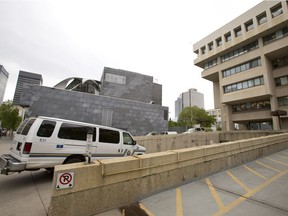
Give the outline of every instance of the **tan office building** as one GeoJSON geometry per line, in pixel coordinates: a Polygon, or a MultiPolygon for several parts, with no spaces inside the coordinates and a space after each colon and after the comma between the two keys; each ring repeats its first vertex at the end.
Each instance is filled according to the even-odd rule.
{"type": "Polygon", "coordinates": [[[214,96],[214,106],[221,109],[222,127],[223,130],[234,130],[236,124],[239,129],[258,130],[263,130],[272,129],[276,130],[288,128],[288,116],[284,113],[288,111],[288,1],[264,1],[193,45],[194,52],[199,56],[194,60],[194,64],[202,68],[202,77],[213,82],[214,96]]]}

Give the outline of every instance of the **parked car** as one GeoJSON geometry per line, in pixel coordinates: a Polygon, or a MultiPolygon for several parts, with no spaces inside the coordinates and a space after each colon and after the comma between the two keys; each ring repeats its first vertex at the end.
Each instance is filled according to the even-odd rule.
{"type": "Polygon", "coordinates": [[[162,132],[161,134],[166,135],[174,135],[178,133],[175,131],[164,131],[166,132],[162,132]]]}
{"type": "Polygon", "coordinates": [[[145,136],[151,136],[158,135],[162,135],[158,132],[154,131],[149,133],[145,136]]]}
{"type": "Polygon", "coordinates": [[[188,129],[185,133],[184,131],[185,134],[188,133],[200,132],[204,132],[205,131],[204,128],[198,127],[196,128],[192,128],[188,129]]]}

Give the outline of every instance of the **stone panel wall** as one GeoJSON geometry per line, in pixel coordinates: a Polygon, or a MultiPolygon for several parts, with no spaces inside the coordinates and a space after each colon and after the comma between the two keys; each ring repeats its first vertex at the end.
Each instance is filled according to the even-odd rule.
{"type": "Polygon", "coordinates": [[[132,135],[136,136],[144,135],[154,130],[160,131],[164,131],[168,130],[168,119],[164,119],[164,112],[168,112],[168,107],[164,107],[160,105],[145,103],[137,101],[127,100],[100,95],[94,95],[85,93],[58,89],[35,85],[25,85],[21,97],[21,104],[26,104],[29,108],[29,115],[34,116],[39,115],[86,122],[103,125],[102,118],[103,110],[110,110],[112,114],[112,122],[110,126],[122,129],[128,130],[132,135]]]}

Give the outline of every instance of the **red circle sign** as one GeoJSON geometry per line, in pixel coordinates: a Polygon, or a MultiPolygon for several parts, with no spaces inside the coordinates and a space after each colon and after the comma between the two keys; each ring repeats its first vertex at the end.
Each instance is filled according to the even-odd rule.
{"type": "Polygon", "coordinates": [[[59,181],[60,179],[60,183],[64,185],[69,184],[71,182],[72,178],[71,174],[67,173],[65,173],[61,175],[59,181]]]}

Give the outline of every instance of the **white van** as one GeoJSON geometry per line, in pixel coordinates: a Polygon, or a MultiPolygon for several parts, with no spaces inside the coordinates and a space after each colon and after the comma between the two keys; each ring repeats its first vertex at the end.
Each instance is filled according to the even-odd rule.
{"type": "Polygon", "coordinates": [[[92,160],[133,155],[140,155],[145,154],[146,149],[143,147],[138,145],[131,135],[126,131],[114,128],[87,123],[73,121],[55,118],[45,117],[40,116],[25,119],[19,127],[14,137],[12,145],[9,154],[5,154],[0,157],[0,166],[1,174],[7,174],[11,172],[20,172],[26,170],[37,170],[41,168],[52,170],[55,165],[79,162],[85,162],[87,157],[86,149],[87,143],[87,134],[88,130],[93,131],[92,146],[92,160]]]}

